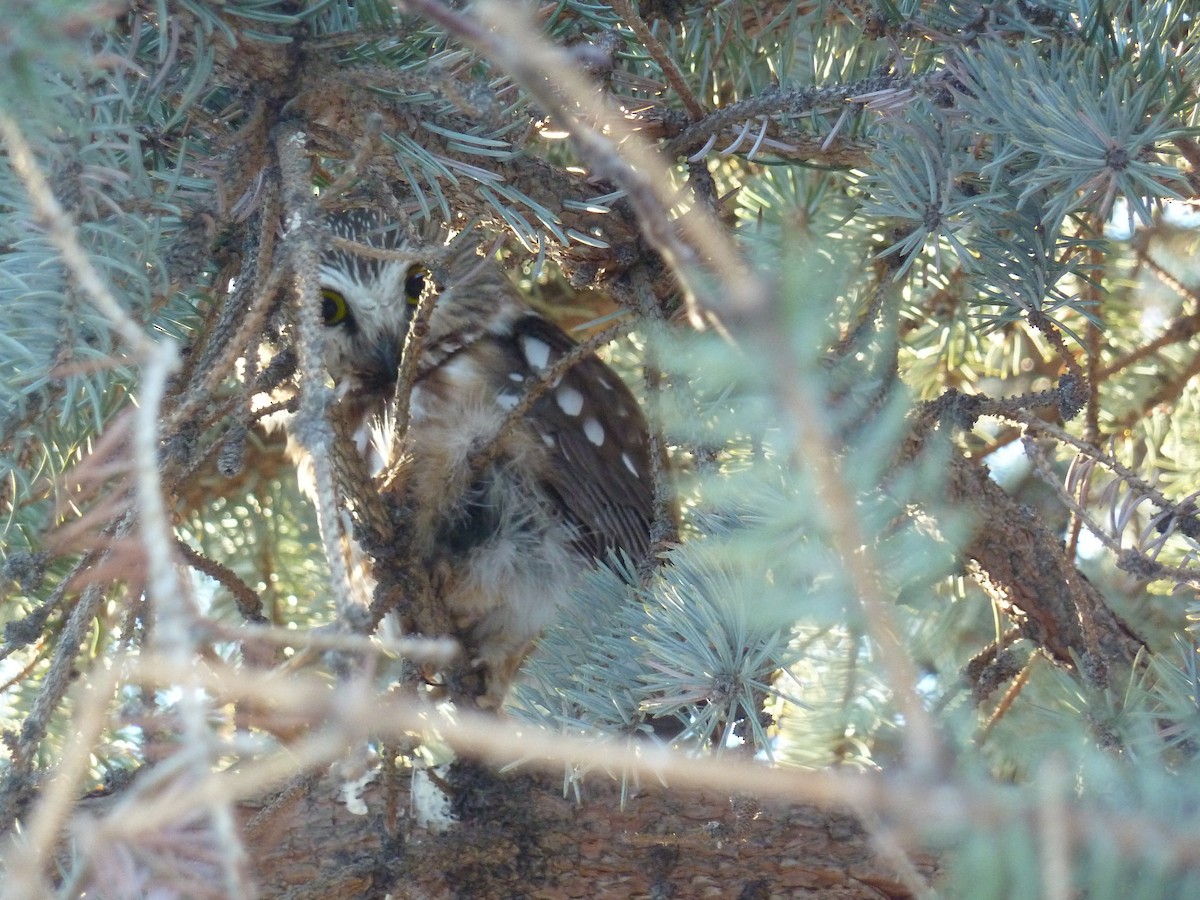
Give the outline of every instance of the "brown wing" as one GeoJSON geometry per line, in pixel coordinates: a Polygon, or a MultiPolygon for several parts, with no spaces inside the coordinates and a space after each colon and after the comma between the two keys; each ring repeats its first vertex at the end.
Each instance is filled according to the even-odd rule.
{"type": "MultiPolygon", "coordinates": [[[[653,485],[647,424],[638,403],[618,375],[596,356],[587,355],[534,403],[527,417],[554,457],[542,484],[559,503],[564,517],[580,531],[574,545],[582,554],[604,561],[611,550],[622,550],[636,562],[648,554],[653,507],[653,485]]],[[[513,323],[514,350],[531,375],[539,373],[576,345],[560,328],[539,316],[529,314],[513,323]]]]}

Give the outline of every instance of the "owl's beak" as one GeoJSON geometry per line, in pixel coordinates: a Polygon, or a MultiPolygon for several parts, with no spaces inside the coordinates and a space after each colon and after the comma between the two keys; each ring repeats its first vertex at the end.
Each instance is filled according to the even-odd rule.
{"type": "Polygon", "coordinates": [[[398,377],[404,338],[401,336],[394,339],[382,341],[373,349],[368,360],[364,360],[362,385],[367,391],[391,394],[394,390],[398,377]]]}

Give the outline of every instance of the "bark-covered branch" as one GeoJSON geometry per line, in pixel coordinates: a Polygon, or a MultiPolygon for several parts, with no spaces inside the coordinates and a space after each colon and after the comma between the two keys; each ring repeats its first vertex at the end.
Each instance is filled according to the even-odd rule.
{"type": "MultiPolygon", "coordinates": [[[[564,797],[561,777],[516,772],[500,776],[472,764],[455,764],[446,782],[462,795],[456,809],[460,821],[443,835],[415,825],[411,818],[412,788],[407,772],[390,785],[378,778],[348,804],[342,779],[332,774],[299,781],[289,790],[238,804],[252,875],[261,898],[398,897],[745,897],[801,896],[871,900],[914,897],[914,891],[851,813],[792,803],[767,802],[700,791],[643,786],[620,808],[621,784],[598,775],[583,783],[581,802],[564,797]]],[[[81,811],[102,816],[120,794],[84,799],[81,811]]],[[[916,865],[923,880],[937,876],[934,857],[920,856],[916,865]]]]}

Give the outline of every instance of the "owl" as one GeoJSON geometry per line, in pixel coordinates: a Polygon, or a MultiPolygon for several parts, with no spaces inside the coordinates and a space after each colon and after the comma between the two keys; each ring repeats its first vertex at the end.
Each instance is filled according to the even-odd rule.
{"type": "Polygon", "coordinates": [[[389,418],[406,337],[417,306],[425,292],[436,291],[409,399],[409,423],[402,439],[398,481],[414,556],[427,579],[431,595],[464,648],[479,685],[474,699],[481,708],[498,707],[529,648],[588,568],[603,564],[617,551],[638,562],[649,554],[654,490],[647,423],[637,402],[618,374],[591,353],[547,383],[547,371],[576,345],[561,328],[527,306],[501,270],[472,251],[449,253],[430,267],[405,252],[404,235],[373,210],[357,209],[332,216],[331,233],[396,254],[376,259],[337,248],[325,252],[320,269],[324,325],[323,358],[343,411],[360,434],[378,430],[389,418]],[[524,402],[529,409],[515,421],[513,411],[524,402]],[[542,391],[530,405],[526,392],[542,391]],[[436,286],[430,268],[442,275],[436,286]]]}

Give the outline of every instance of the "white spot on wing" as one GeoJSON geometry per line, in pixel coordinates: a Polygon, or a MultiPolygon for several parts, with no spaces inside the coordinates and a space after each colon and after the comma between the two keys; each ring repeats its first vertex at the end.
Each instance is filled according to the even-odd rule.
{"type": "Polygon", "coordinates": [[[628,453],[623,452],[621,455],[622,462],[629,471],[636,477],[640,477],[640,474],[628,453]]]}
{"type": "Polygon", "coordinates": [[[469,385],[474,384],[479,377],[479,369],[475,363],[468,354],[460,354],[453,357],[438,369],[441,378],[457,386],[469,385]]]}
{"type": "Polygon", "coordinates": [[[578,416],[583,407],[584,399],[582,393],[569,385],[562,385],[555,391],[555,397],[557,404],[564,413],[573,416],[578,416]]]}
{"type": "Polygon", "coordinates": [[[550,434],[544,433],[541,436],[542,441],[547,447],[551,448],[555,447],[556,442],[554,436],[550,434]]]}
{"type": "Polygon", "coordinates": [[[508,379],[516,383],[521,383],[525,381],[525,377],[522,373],[516,372],[512,372],[508,374],[508,379]]]}
{"type": "Polygon", "coordinates": [[[549,361],[550,347],[547,343],[537,338],[529,336],[522,336],[521,340],[523,352],[528,363],[535,371],[541,371],[545,369],[549,361]]]}
{"type": "Polygon", "coordinates": [[[590,417],[585,420],[583,426],[584,434],[591,443],[598,447],[604,443],[605,437],[605,432],[603,427],[599,421],[594,418],[590,417]]]}

